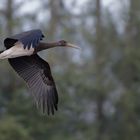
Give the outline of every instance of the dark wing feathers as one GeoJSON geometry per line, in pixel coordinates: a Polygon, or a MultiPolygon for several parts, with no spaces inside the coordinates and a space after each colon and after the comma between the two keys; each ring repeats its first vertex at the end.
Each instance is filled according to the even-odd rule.
{"type": "Polygon", "coordinates": [[[26,32],[20,33],[22,34],[17,34],[13,36],[9,37],[4,40],[4,44],[7,49],[11,47],[16,43],[14,42],[20,41],[23,45],[24,49],[26,48],[30,49],[31,45],[32,45],[33,48],[36,48],[38,45],[40,41],[41,40],[42,40],[44,36],[42,32],[40,32],[42,31],[38,29],[36,30],[31,30],[26,32]]]}
{"type": "Polygon", "coordinates": [[[58,96],[55,84],[52,76],[51,73],[50,67],[48,63],[42,59],[36,54],[31,56],[26,56],[15,58],[9,59],[9,62],[16,72],[25,80],[28,85],[28,86],[32,93],[38,108],[44,113],[47,112],[49,115],[50,113],[54,114],[54,110],[57,110],[58,98],[58,96]]]}

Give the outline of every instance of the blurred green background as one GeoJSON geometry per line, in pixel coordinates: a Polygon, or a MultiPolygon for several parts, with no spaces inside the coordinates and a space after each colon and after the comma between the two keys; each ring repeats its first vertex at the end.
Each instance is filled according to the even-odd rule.
{"type": "Polygon", "coordinates": [[[140,140],[140,0],[29,0],[0,0],[0,39],[1,51],[3,48],[3,41],[6,36],[16,33],[31,29],[40,28],[46,36],[45,41],[49,42],[64,39],[81,47],[81,51],[72,49],[54,48],[40,53],[42,57],[50,63],[59,94],[59,111],[53,116],[42,115],[36,108],[28,90],[23,80],[17,76],[6,60],[1,60],[0,65],[0,140],[86,140],[140,140]]]}

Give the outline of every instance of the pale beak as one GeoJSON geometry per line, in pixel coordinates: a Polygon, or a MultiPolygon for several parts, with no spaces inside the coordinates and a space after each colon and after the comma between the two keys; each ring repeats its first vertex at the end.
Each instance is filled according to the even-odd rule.
{"type": "Polygon", "coordinates": [[[81,48],[73,44],[69,43],[67,43],[66,47],[69,47],[77,49],[81,49],[81,48]]]}

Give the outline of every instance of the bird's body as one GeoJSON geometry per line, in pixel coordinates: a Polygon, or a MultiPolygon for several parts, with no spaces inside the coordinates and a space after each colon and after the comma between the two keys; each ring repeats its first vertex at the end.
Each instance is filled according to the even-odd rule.
{"type": "Polygon", "coordinates": [[[45,112],[54,114],[54,110],[57,110],[58,100],[58,96],[56,88],[55,83],[52,76],[49,64],[37,55],[37,52],[50,48],[59,46],[68,47],[77,47],[71,44],[70,44],[63,40],[56,42],[51,43],[47,43],[41,42],[44,36],[41,31],[42,30],[32,30],[30,31],[24,32],[20,34],[15,35],[11,37],[9,37],[4,40],[4,44],[6,48],[6,50],[5,51],[1,51],[0,55],[0,59],[4,59],[8,58],[8,60],[10,64],[17,73],[24,79],[28,86],[33,96],[38,108],[44,113],[45,112]]]}
{"type": "Polygon", "coordinates": [[[0,59],[13,58],[24,56],[28,56],[32,55],[35,49],[32,47],[30,49],[26,48],[24,50],[23,44],[19,42],[18,41],[15,45],[10,48],[6,50],[2,53],[0,55],[0,59]]]}

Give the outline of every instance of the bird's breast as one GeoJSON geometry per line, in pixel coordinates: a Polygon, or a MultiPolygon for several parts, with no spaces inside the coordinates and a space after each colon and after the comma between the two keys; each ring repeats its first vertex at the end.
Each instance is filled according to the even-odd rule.
{"type": "Polygon", "coordinates": [[[24,49],[23,44],[19,42],[17,43],[12,47],[6,50],[1,54],[0,53],[1,56],[0,57],[1,59],[10,58],[14,58],[24,56],[29,56],[33,54],[34,52],[34,48],[31,46],[29,50],[27,47],[24,49]]]}

